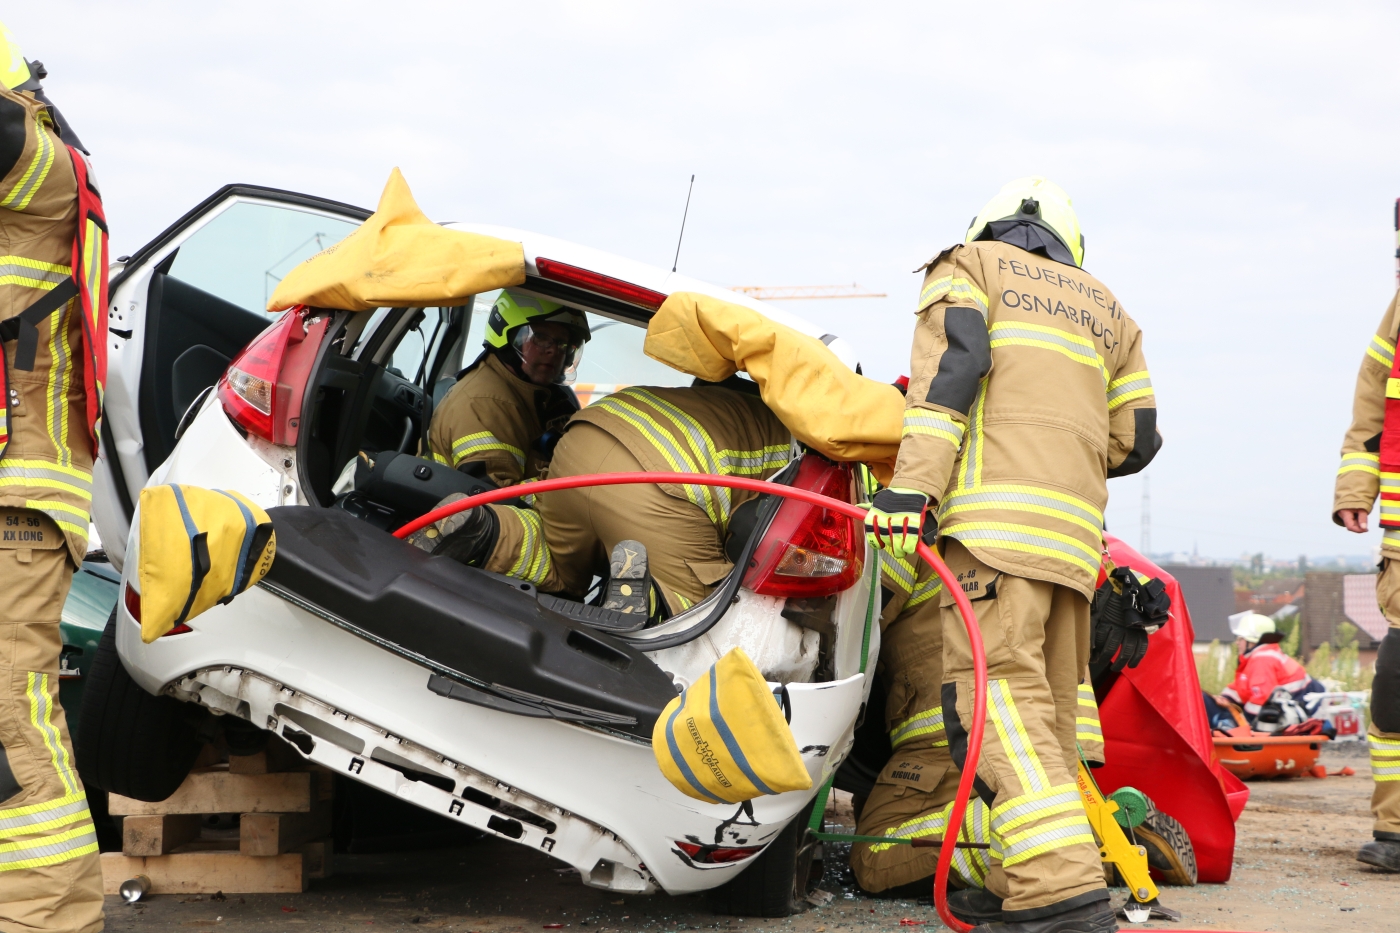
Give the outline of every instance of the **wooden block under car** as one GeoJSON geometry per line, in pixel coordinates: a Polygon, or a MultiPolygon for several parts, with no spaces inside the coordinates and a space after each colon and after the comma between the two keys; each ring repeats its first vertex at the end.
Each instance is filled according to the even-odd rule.
{"type": "Polygon", "coordinates": [[[313,803],[312,811],[305,813],[242,813],[239,825],[240,853],[249,856],[270,856],[292,851],[312,840],[326,836],[331,832],[332,810],[329,801],[318,800],[313,803]]]}
{"type": "Polygon", "coordinates": [[[104,894],[118,894],[121,883],[142,873],[149,878],[154,894],[201,894],[302,893],[306,886],[306,861],[301,853],[290,853],[268,857],[248,857],[236,851],[214,850],[173,853],[159,856],[133,857],[118,853],[104,853],[101,857],[104,894]]]}
{"type": "Polygon", "coordinates": [[[109,811],[114,815],[253,813],[304,813],[312,810],[313,782],[318,797],[324,795],[329,776],[307,772],[294,772],[263,774],[237,774],[226,771],[209,771],[190,774],[172,796],[164,801],[148,802],[113,794],[109,795],[109,811]]]}
{"type": "Polygon", "coordinates": [[[129,856],[151,856],[167,854],[177,847],[198,838],[201,830],[201,816],[192,814],[129,815],[122,821],[122,854],[129,856]]]}

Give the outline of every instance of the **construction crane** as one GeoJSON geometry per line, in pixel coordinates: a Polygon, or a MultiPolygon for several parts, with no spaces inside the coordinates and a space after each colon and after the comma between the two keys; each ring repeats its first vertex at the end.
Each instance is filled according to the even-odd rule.
{"type": "Polygon", "coordinates": [[[877,293],[862,290],[859,285],[853,283],[849,285],[781,286],[733,286],[732,290],[760,300],[800,300],[823,299],[879,298],[887,297],[886,293],[877,293]]]}

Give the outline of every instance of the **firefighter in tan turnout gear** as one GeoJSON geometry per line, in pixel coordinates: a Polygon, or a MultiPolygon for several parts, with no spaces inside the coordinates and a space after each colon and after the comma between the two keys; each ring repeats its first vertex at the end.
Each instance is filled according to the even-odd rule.
{"type": "Polygon", "coordinates": [[[432,456],[456,469],[471,472],[504,488],[538,476],[548,461],[553,439],[579,407],[568,388],[590,333],[585,314],[559,304],[507,289],[497,299],[486,321],[484,350],[478,359],[464,371],[433,414],[429,435],[432,456]]]}
{"type": "Polygon", "coordinates": [[[0,159],[0,332],[4,364],[0,374],[0,670],[0,928],[9,931],[89,931],[103,928],[102,882],[95,831],[77,771],[64,712],[57,702],[61,612],[75,569],[86,553],[96,426],[105,361],[107,260],[101,206],[76,139],[41,91],[42,65],[24,60],[6,29],[0,30],[0,159]]]}
{"type": "MultiPolygon", "coordinates": [[[[976,217],[963,244],[949,248],[929,262],[919,303],[901,447],[891,487],[876,494],[866,527],[874,544],[906,557],[926,523],[936,521],[944,557],[977,611],[988,662],[988,716],[976,787],[990,811],[993,859],[985,891],[966,892],[961,911],[978,919],[1002,918],[988,929],[1044,932],[1116,930],[1096,843],[1075,784],[1078,689],[1090,652],[1090,608],[1100,563],[1107,478],[1141,470],[1160,448],[1152,389],[1137,327],[1110,291],[1082,269],[1083,241],[1068,196],[1042,177],[1010,182],[976,217]]],[[[944,633],[942,713],[954,763],[964,760],[973,689],[971,650],[950,593],[940,594],[944,633]]]]}
{"type": "Polygon", "coordinates": [[[1369,512],[1380,497],[1381,565],[1376,584],[1378,604],[1390,625],[1379,649],[1372,688],[1368,737],[1374,787],[1372,799],[1373,840],[1360,848],[1357,859],[1387,871],[1400,872],[1400,380],[1396,370],[1397,331],[1400,327],[1400,293],[1390,304],[1363,357],[1355,391],[1352,422],[1345,436],[1336,480],[1333,510],[1333,520],[1355,533],[1367,532],[1369,512]]]}
{"type": "MultiPolygon", "coordinates": [[[[562,490],[538,496],[537,510],[500,505],[476,508],[439,522],[442,541],[435,551],[492,571],[528,580],[542,591],[582,599],[594,575],[611,578],[603,607],[648,615],[682,612],[701,599],[733,568],[724,548],[734,510],[757,494],[722,487],[638,484],[562,490]]],[[[548,468],[550,478],[589,474],[649,471],[708,473],[766,479],[789,462],[791,433],[761,401],[756,388],[733,379],[734,389],[714,384],[687,388],[627,387],[578,412],[571,420],[548,468]]]]}

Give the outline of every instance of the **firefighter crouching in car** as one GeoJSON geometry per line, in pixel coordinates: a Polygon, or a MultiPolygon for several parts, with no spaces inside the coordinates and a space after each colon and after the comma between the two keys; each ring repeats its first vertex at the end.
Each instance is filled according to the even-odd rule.
{"type": "Polygon", "coordinates": [[[1372,688],[1368,737],[1374,785],[1371,807],[1374,819],[1373,840],[1360,848],[1357,859],[1389,872],[1400,872],[1400,388],[1400,372],[1396,368],[1397,331],[1400,327],[1400,293],[1390,304],[1364,355],[1356,383],[1352,423],[1345,435],[1335,487],[1333,520],[1355,533],[1366,533],[1371,506],[1380,497],[1381,565],[1376,584],[1377,603],[1390,624],[1379,649],[1372,688]]]}
{"type": "Polygon", "coordinates": [[[75,138],[41,95],[39,63],[26,63],[4,27],[0,30],[0,187],[0,266],[0,330],[4,366],[0,373],[0,674],[5,679],[0,698],[0,926],[7,930],[86,931],[102,929],[102,882],[95,831],[77,771],[64,712],[58,704],[59,620],[74,570],[86,553],[97,415],[100,411],[106,332],[106,235],[100,202],[75,138]]]}
{"type": "MultiPolygon", "coordinates": [[[[700,601],[733,567],[724,547],[734,510],[757,494],[730,488],[674,484],[636,484],[559,490],[538,497],[536,511],[492,504],[438,522],[443,540],[434,550],[475,566],[531,581],[542,591],[582,599],[594,575],[610,579],[603,607],[653,617],[681,612],[700,601]]],[[[629,387],[605,397],[572,417],[548,467],[550,479],[584,474],[653,471],[725,474],[766,480],[789,462],[791,434],[759,398],[757,388],[733,379],[734,389],[712,384],[687,388],[629,387]]]]}
{"type": "MultiPolygon", "coordinates": [[[[1158,450],[1154,402],[1138,329],[1106,287],[1080,268],[1084,240],[1065,192],[1042,178],[1009,183],[976,217],[964,243],[945,250],[929,263],[919,305],[901,447],[891,487],[876,494],[867,523],[874,543],[905,557],[912,551],[930,506],[935,507],[945,562],[964,584],[982,629],[988,664],[988,725],[976,778],[1002,855],[989,871],[986,891],[965,892],[983,918],[1000,917],[1005,931],[1116,930],[1097,846],[1076,787],[1077,756],[1073,747],[1078,690],[1090,652],[1090,604],[1099,570],[1107,477],[1140,471],[1158,450]]],[[[971,648],[950,595],[941,594],[944,624],[942,712],[954,763],[964,761],[973,689],[971,648]]]]}
{"type": "Polygon", "coordinates": [[[429,435],[432,457],[455,468],[490,480],[500,488],[538,477],[548,462],[554,439],[579,406],[567,383],[571,382],[585,343],[591,335],[585,314],[555,303],[506,289],[500,293],[486,322],[484,351],[461,375],[433,414],[429,435]]]}

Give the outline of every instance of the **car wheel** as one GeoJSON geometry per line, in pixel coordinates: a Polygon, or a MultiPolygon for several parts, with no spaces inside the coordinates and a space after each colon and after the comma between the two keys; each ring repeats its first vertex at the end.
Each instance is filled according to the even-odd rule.
{"type": "Polygon", "coordinates": [[[117,794],[145,801],[159,801],[170,797],[188,775],[205,741],[199,730],[208,714],[204,708],[165,696],[152,696],[138,685],[123,666],[115,645],[116,608],[114,608],[98,645],[87,680],[75,751],[78,770],[85,783],[117,794]]]}
{"type": "Polygon", "coordinates": [[[809,906],[807,898],[816,888],[822,877],[821,843],[808,829],[813,804],[799,812],[740,875],[710,892],[710,903],[715,912],[735,916],[780,918],[801,912],[809,906]]]}

